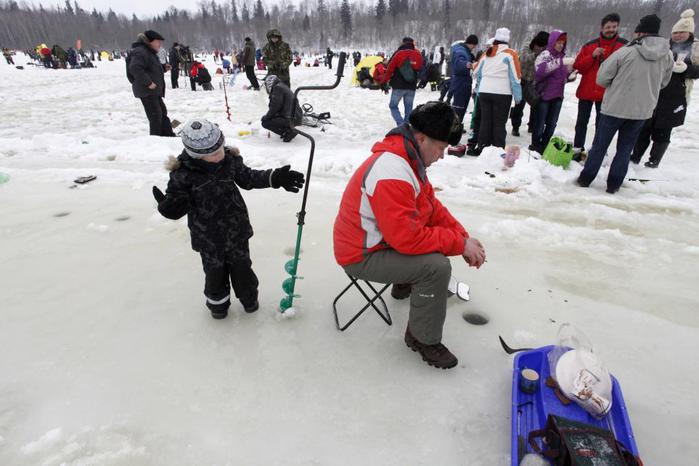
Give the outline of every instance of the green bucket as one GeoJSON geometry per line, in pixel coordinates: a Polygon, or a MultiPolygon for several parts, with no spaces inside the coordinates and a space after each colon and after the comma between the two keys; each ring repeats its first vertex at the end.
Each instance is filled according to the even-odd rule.
{"type": "Polygon", "coordinates": [[[574,154],[572,144],[559,137],[552,137],[544,151],[542,158],[555,166],[559,166],[565,169],[569,166],[574,154]]]}

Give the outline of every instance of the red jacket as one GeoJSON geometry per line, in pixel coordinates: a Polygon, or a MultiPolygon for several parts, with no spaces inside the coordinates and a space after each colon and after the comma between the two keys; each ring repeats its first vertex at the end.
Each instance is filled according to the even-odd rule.
{"type": "Polygon", "coordinates": [[[380,62],[376,64],[374,68],[374,72],[372,77],[375,83],[382,83],[386,70],[386,66],[381,62],[380,62]]]}
{"type": "Polygon", "coordinates": [[[417,74],[422,69],[423,63],[422,56],[412,43],[402,44],[390,59],[388,66],[380,84],[391,82],[391,87],[395,89],[411,89],[415,91],[419,78],[412,82],[406,82],[399,70],[405,61],[409,61],[411,67],[417,74]]]}
{"type": "Polygon", "coordinates": [[[196,62],[192,65],[190,72],[190,77],[194,78],[197,77],[198,73],[198,70],[204,66],[203,64],[196,62]]]}
{"type": "Polygon", "coordinates": [[[573,66],[582,76],[582,78],[577,90],[576,95],[578,99],[596,102],[601,102],[603,98],[605,89],[596,84],[596,79],[599,68],[602,62],[614,52],[625,45],[627,41],[616,36],[612,39],[606,39],[601,36],[585,44],[578,54],[573,66]],[[604,53],[602,57],[593,58],[592,54],[597,47],[604,47],[604,53]]]}
{"type": "Polygon", "coordinates": [[[342,266],[360,262],[370,253],[384,249],[393,249],[402,254],[417,255],[437,252],[449,256],[464,254],[464,241],[469,236],[463,227],[436,198],[432,186],[427,177],[412,135],[406,127],[402,126],[391,131],[384,140],[375,144],[372,149],[372,155],[359,167],[350,180],[343,195],[333,231],[334,250],[336,261],[342,266]]]}

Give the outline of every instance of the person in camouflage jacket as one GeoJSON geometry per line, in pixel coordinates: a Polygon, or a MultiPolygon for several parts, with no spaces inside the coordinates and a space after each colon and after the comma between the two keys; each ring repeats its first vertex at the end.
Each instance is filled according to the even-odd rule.
{"type": "Polygon", "coordinates": [[[292,62],[292,52],[289,45],[282,40],[282,35],[278,29],[271,29],[267,34],[268,43],[262,49],[265,64],[269,74],[275,75],[290,88],[290,80],[289,67],[292,62]]]}
{"type": "Polygon", "coordinates": [[[238,187],[248,190],[274,187],[297,193],[304,183],[304,174],[289,169],[289,165],[273,170],[255,170],[246,166],[237,148],[224,146],[225,139],[218,126],[201,119],[187,122],[180,134],[185,148],[177,158],[171,157],[168,163],[170,178],[165,194],[154,185],[153,194],[158,204],[158,210],[164,217],[175,220],[188,215],[192,249],[200,253],[205,274],[205,298],[213,318],[220,319],[227,317],[230,301],[230,284],[247,313],[258,310],[258,279],[252,269],[248,241],[253,234],[246,205],[238,187]]]}

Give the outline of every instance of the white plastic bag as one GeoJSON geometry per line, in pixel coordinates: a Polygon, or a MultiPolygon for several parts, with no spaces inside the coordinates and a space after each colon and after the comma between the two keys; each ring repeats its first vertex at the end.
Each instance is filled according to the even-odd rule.
{"type": "Polygon", "coordinates": [[[589,413],[597,418],[603,418],[612,408],[612,385],[611,376],[599,357],[594,352],[589,340],[584,333],[569,323],[563,323],[559,330],[557,346],[549,352],[548,359],[552,377],[556,380],[561,391],[565,396],[574,401],[589,413]]]}

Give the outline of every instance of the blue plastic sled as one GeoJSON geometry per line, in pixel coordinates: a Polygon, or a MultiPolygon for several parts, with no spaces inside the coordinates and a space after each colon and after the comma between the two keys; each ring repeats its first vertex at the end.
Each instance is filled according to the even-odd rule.
{"type": "Polygon", "coordinates": [[[549,414],[556,415],[608,429],[613,432],[617,439],[637,457],[639,456],[631,425],[620,386],[617,380],[612,375],[612,408],[609,414],[599,421],[573,402],[566,406],[562,404],[555,394],[553,390],[545,385],[545,381],[550,375],[550,370],[547,355],[555,346],[548,346],[517,354],[514,360],[512,389],[511,426],[511,466],[518,466],[523,456],[532,451],[528,443],[529,432],[544,428],[549,414]],[[533,369],[540,375],[538,388],[534,394],[523,393],[519,387],[519,372],[526,368],[533,369]]]}

